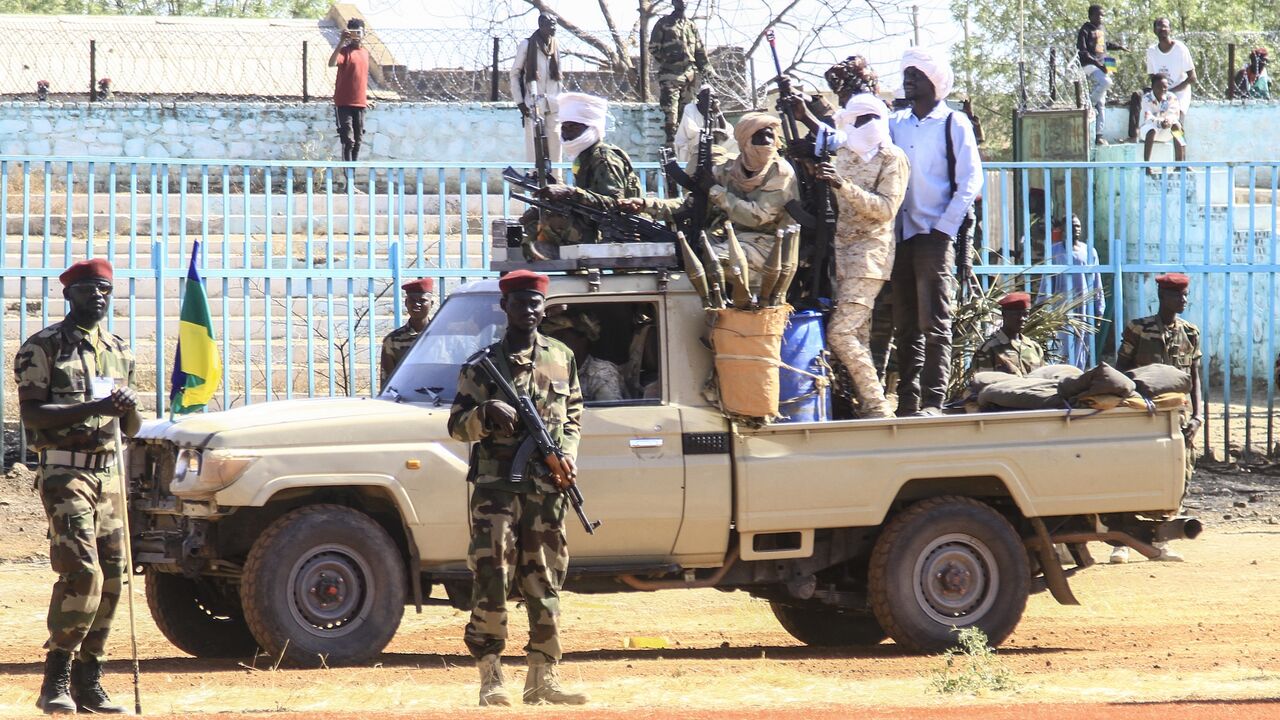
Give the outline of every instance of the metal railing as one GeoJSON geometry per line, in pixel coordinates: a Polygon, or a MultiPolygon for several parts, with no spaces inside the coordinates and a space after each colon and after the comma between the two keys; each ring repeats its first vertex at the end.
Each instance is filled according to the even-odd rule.
{"type": "MultiPolygon", "coordinates": [[[[108,257],[117,269],[117,294],[107,326],[127,339],[138,358],[138,384],[145,389],[147,410],[164,409],[180,304],[177,289],[195,239],[206,249],[200,259],[224,367],[224,382],[214,399],[213,409],[280,398],[370,394],[376,385],[380,339],[403,320],[399,284],[404,277],[433,276],[444,292],[467,280],[487,276],[492,220],[519,212],[500,174],[502,164],[243,162],[0,156],[0,246],[0,305],[4,306],[0,367],[6,389],[0,424],[18,422],[11,361],[22,340],[65,313],[56,277],[69,262],[89,256],[108,257]]],[[[1202,446],[1221,457],[1255,451],[1272,454],[1276,445],[1274,422],[1277,282],[1277,185],[1280,163],[1117,163],[987,164],[975,269],[981,278],[1015,277],[1033,291],[1047,274],[1100,274],[1109,309],[1088,344],[1091,361],[1113,359],[1126,320],[1154,313],[1154,274],[1175,271],[1192,275],[1192,305],[1185,316],[1203,329],[1202,373],[1210,406],[1202,446]],[[1052,218],[1079,215],[1084,243],[1098,252],[1098,265],[1044,264],[1053,254],[1052,218]]],[[[652,162],[636,166],[647,189],[664,192],[663,179],[652,162]]]]}

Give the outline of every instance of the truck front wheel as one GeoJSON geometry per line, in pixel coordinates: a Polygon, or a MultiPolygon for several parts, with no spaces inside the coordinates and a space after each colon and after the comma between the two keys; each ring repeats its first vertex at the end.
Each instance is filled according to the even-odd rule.
{"type": "Polygon", "coordinates": [[[1014,527],[989,505],[967,497],[944,496],[920,501],[894,518],[885,528],[873,549],[869,570],[869,597],[876,619],[895,642],[913,652],[939,652],[957,644],[956,628],[976,626],[985,633],[991,646],[997,646],[1009,636],[1023,615],[1031,584],[1027,553],[1014,527]]]}
{"type": "Polygon", "coordinates": [[[829,647],[876,645],[888,637],[874,616],[864,611],[860,613],[842,611],[827,607],[803,607],[771,601],[771,609],[783,628],[793,637],[809,646],[829,647]]]}
{"type": "Polygon", "coordinates": [[[378,655],[394,636],[403,615],[406,581],[400,551],[385,530],[368,516],[347,506],[317,505],[297,509],[277,519],[256,539],[244,566],[241,594],[246,620],[263,650],[289,666],[356,665],[378,655]]]}
{"type": "Polygon", "coordinates": [[[191,579],[178,575],[147,569],[145,577],[146,598],[152,618],[164,636],[180,650],[198,658],[233,658],[250,659],[258,646],[234,598],[234,588],[221,593],[207,578],[191,579]]]}

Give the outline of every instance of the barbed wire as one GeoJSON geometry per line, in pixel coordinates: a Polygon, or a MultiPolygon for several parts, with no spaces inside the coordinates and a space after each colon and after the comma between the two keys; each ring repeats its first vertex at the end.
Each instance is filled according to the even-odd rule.
{"type": "MultiPolygon", "coordinates": [[[[91,85],[108,79],[112,100],[197,101],[250,98],[269,101],[326,100],[332,97],[336,72],[327,62],[342,32],[334,25],[303,21],[246,21],[211,18],[114,18],[92,22],[64,22],[65,18],[24,19],[21,31],[0,35],[0,98],[35,100],[42,80],[51,99],[88,99],[91,85]]],[[[371,55],[370,93],[375,101],[481,102],[510,100],[509,72],[519,44],[530,32],[510,29],[482,30],[388,28],[369,31],[365,44],[371,55]]],[[[612,63],[600,47],[612,48],[614,39],[605,34],[580,38],[563,31],[559,36],[563,90],[587,92],[618,101],[641,101],[638,52],[612,63]]],[[[742,50],[728,46],[711,49],[710,56],[722,83],[721,93],[729,110],[750,106],[751,87],[742,50]]],[[[657,85],[651,76],[647,99],[657,99],[657,85]]]]}
{"type": "MultiPolygon", "coordinates": [[[[1025,94],[1025,106],[1034,109],[1077,106],[1077,82],[1080,102],[1086,105],[1089,88],[1077,56],[1074,34],[1063,33],[1049,37],[1035,38],[1023,46],[1023,63],[1018,92],[1025,94]]],[[[1280,45],[1280,31],[1221,31],[1217,32],[1191,32],[1179,34],[1174,37],[1186,45],[1192,56],[1196,68],[1197,82],[1191,91],[1195,100],[1257,102],[1228,91],[1236,72],[1244,67],[1252,50],[1261,46],[1274,52],[1280,45]],[[1234,45],[1234,65],[1231,59],[1234,45]]],[[[1114,84],[1108,95],[1109,102],[1120,102],[1150,87],[1146,66],[1146,52],[1150,43],[1142,44],[1143,39],[1124,39],[1129,52],[1113,51],[1108,54],[1116,59],[1116,69],[1112,76],[1114,84]]],[[[1019,74],[1016,53],[1009,63],[1014,75],[1019,74]]]]}

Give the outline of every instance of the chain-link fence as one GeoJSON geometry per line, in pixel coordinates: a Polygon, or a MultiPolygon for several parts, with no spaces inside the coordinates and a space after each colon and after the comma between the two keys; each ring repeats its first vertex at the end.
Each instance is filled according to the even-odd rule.
{"type": "MultiPolygon", "coordinates": [[[[254,98],[269,101],[326,100],[332,96],[336,71],[327,64],[342,31],[327,21],[273,20],[239,20],[187,17],[87,17],[6,16],[7,32],[0,36],[0,98],[38,100],[43,86],[48,99],[93,99],[181,101],[254,98]]],[[[509,100],[509,72],[519,44],[529,31],[372,28],[364,41],[371,54],[370,91],[376,101],[484,102],[509,100]]],[[[646,90],[638,84],[640,61],[637,39],[603,34],[579,37],[562,30],[558,35],[564,89],[587,92],[622,101],[657,100],[653,79],[646,90]]],[[[717,47],[710,52],[730,108],[749,106],[751,92],[744,52],[736,47],[717,47]]]]}
{"type": "MultiPolygon", "coordinates": [[[[1088,86],[1078,59],[1074,33],[1065,32],[1051,37],[1038,38],[1023,45],[1020,65],[1015,54],[1012,63],[1018,69],[1017,94],[1022,107],[1034,109],[1087,105],[1088,86]]],[[[1251,101],[1231,89],[1232,77],[1247,64],[1250,51],[1261,46],[1274,53],[1280,46],[1280,32],[1224,31],[1176,33],[1175,38],[1185,44],[1192,55],[1198,80],[1192,92],[1195,99],[1251,101]]],[[[1117,62],[1109,98],[1112,102],[1122,100],[1149,87],[1145,53],[1155,38],[1148,34],[1141,37],[1116,37],[1129,51],[1109,51],[1117,62]]]]}

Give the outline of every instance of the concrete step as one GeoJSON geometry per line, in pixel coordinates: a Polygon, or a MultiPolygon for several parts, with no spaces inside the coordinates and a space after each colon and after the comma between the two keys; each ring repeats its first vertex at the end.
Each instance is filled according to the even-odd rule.
{"type": "MultiPolygon", "coordinates": [[[[206,221],[197,216],[160,216],[138,215],[132,223],[127,214],[116,217],[114,225],[118,241],[132,237],[150,240],[152,235],[175,237],[184,232],[193,238],[206,233],[211,236],[245,233],[264,234],[306,233],[307,217],[295,215],[291,220],[282,214],[247,216],[234,214],[212,216],[206,221]]],[[[436,235],[442,227],[449,234],[461,233],[464,228],[470,233],[479,234],[487,224],[483,215],[433,214],[375,215],[372,219],[366,214],[335,214],[331,216],[317,215],[312,218],[313,234],[345,236],[348,232],[363,235],[371,231],[376,234],[436,235]]],[[[31,242],[47,238],[54,242],[65,240],[69,219],[63,215],[47,218],[29,214],[24,227],[31,242]]],[[[24,228],[23,217],[19,214],[9,216],[3,226],[9,236],[21,238],[24,228]]],[[[71,235],[80,237],[89,233],[88,216],[74,216],[70,218],[71,235]]],[[[113,224],[105,215],[100,218],[95,216],[92,230],[95,235],[107,236],[113,224]]],[[[503,216],[499,210],[488,217],[493,218],[503,216]]],[[[512,215],[519,215],[523,208],[516,208],[512,215]]]]}
{"type": "MultiPolygon", "coordinates": [[[[286,215],[291,209],[294,216],[305,217],[309,211],[314,218],[324,217],[330,210],[337,216],[351,212],[368,216],[371,207],[376,215],[384,215],[391,211],[407,214],[439,214],[442,206],[446,214],[461,215],[465,206],[466,214],[500,213],[505,205],[501,186],[490,182],[483,192],[478,182],[469,186],[467,194],[423,192],[420,196],[411,184],[401,193],[398,185],[389,196],[385,184],[380,182],[375,195],[368,195],[366,185],[350,193],[338,191],[326,195],[320,187],[309,198],[303,190],[290,195],[280,192],[269,195],[258,192],[247,195],[237,192],[224,196],[220,191],[201,195],[197,187],[184,197],[175,189],[166,194],[117,192],[114,197],[100,188],[91,197],[80,188],[68,199],[63,189],[52,190],[46,203],[43,186],[33,187],[26,201],[29,215],[43,218],[46,206],[51,217],[66,216],[68,208],[74,217],[86,217],[91,206],[95,219],[108,219],[113,206],[117,216],[128,216],[131,210],[140,217],[158,214],[176,218],[183,214],[187,217],[221,216],[226,214],[264,216],[269,203],[272,215],[286,215]]],[[[9,218],[22,216],[23,197],[20,185],[15,187],[12,180],[7,196],[7,210],[9,218]]]]}

